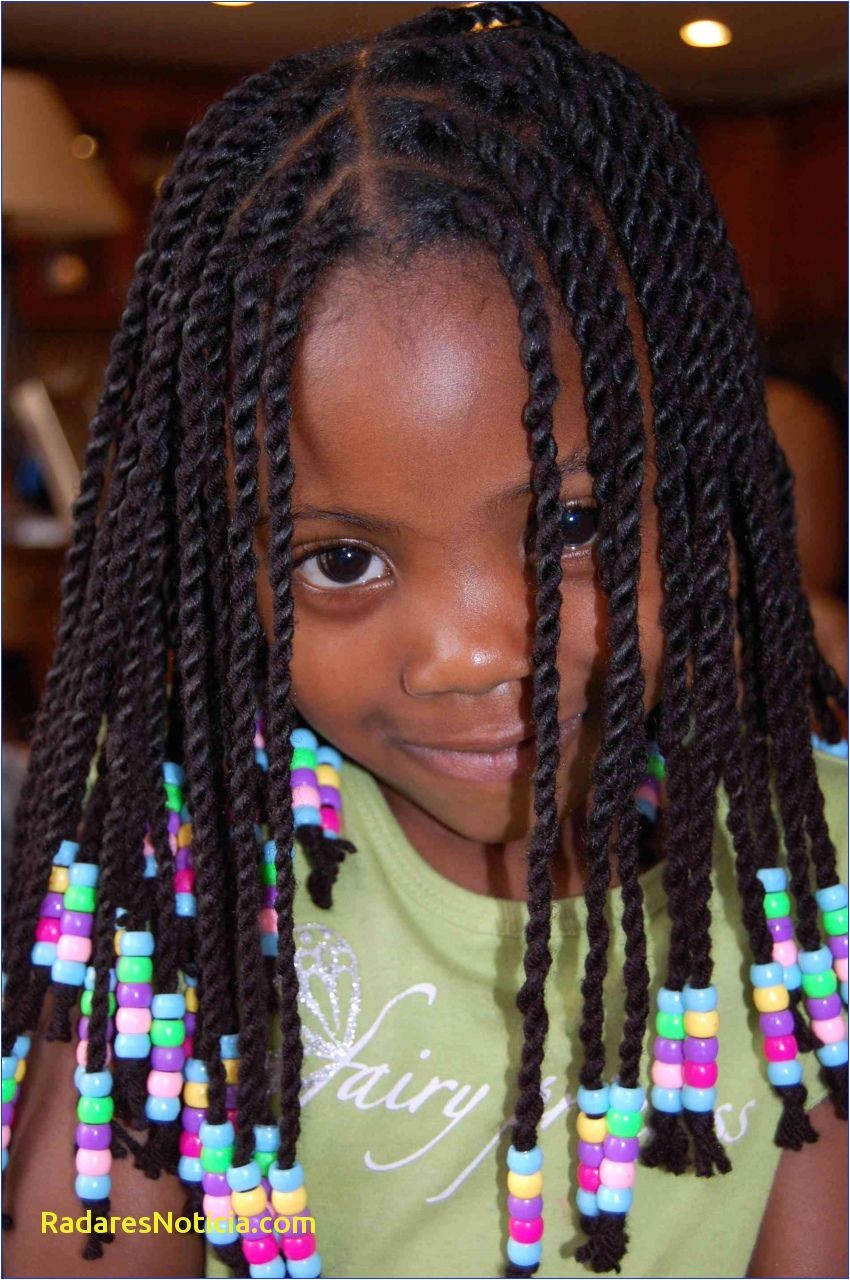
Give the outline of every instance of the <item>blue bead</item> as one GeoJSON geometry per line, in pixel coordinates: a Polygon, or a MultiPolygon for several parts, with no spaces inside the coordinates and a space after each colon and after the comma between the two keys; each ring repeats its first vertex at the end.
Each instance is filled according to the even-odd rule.
{"type": "Polygon", "coordinates": [[[314,1280],[321,1275],[322,1263],[321,1255],[315,1250],[309,1257],[300,1260],[286,1259],[285,1263],[288,1276],[298,1280],[314,1280]]]}
{"type": "Polygon", "coordinates": [[[276,843],[272,840],[268,840],[263,847],[263,853],[264,861],[268,863],[274,863],[276,859],[276,843]]]}
{"type": "Polygon", "coordinates": [[[102,1200],[109,1197],[111,1190],[111,1175],[89,1175],[77,1174],[75,1178],[75,1192],[78,1198],[86,1200],[102,1200]]]}
{"type": "Polygon", "coordinates": [[[657,814],[658,806],[654,804],[646,797],[640,797],[635,802],[635,806],[640,814],[641,814],[650,821],[654,821],[657,814]]]}
{"type": "Polygon", "coordinates": [[[196,988],[198,984],[198,978],[184,972],[183,977],[184,983],[187,988],[196,988]]]}
{"type": "Polygon", "coordinates": [[[224,1035],[220,1037],[220,1052],[223,1060],[231,1060],[239,1058],[239,1038],[238,1033],[224,1035]]]}
{"type": "Polygon", "coordinates": [[[155,858],[146,856],[143,871],[143,878],[151,879],[156,878],[158,873],[155,858]]]}
{"type": "Polygon", "coordinates": [[[684,1007],[686,1011],[701,1012],[711,1012],[717,1008],[717,989],[712,985],[702,988],[694,988],[687,983],[683,989],[684,1007]]]}
{"type": "Polygon", "coordinates": [[[115,1038],[114,1049],[116,1057],[124,1059],[143,1059],[149,1056],[151,1045],[150,1036],[146,1033],[118,1033],[115,1038]]]}
{"type": "Polygon", "coordinates": [[[663,987],[658,991],[657,1004],[659,1011],[670,1014],[678,1015],[683,1013],[684,1009],[683,998],[682,992],[671,990],[663,987]]]}
{"type": "Polygon", "coordinates": [[[841,883],[816,891],[815,896],[818,907],[823,912],[846,908],[848,904],[848,888],[841,883]]]}
{"type": "Polygon", "coordinates": [[[182,786],[185,777],[183,768],[180,765],[173,762],[164,762],[162,767],[164,781],[171,785],[182,786]]]}
{"type": "Polygon", "coordinates": [[[608,1086],[603,1086],[598,1089],[588,1089],[580,1085],[577,1094],[577,1103],[579,1110],[583,1112],[590,1117],[604,1116],[610,1106],[610,1092],[608,1086]]]}
{"type": "MultiPolygon", "coordinates": [[[[94,991],[96,980],[96,973],[93,966],[88,965],[84,982],[85,989],[88,991],[94,991]]],[[[117,977],[114,969],[110,969],[109,974],[109,988],[110,992],[114,992],[117,985],[117,977]]]]}
{"type": "Polygon", "coordinates": [[[2,1148],[2,1156],[0,1156],[0,1170],[5,1171],[7,1167],[8,1161],[8,1148],[2,1148]]]}
{"type": "Polygon", "coordinates": [[[321,816],[320,811],[317,807],[305,805],[303,806],[298,806],[293,809],[293,819],[296,827],[307,825],[321,825],[321,816]]]}
{"type": "Polygon", "coordinates": [[[630,1210],[633,1199],[633,1194],[631,1188],[613,1188],[600,1185],[596,1194],[598,1207],[600,1211],[611,1213],[626,1214],[630,1210]]]}
{"type": "Polygon", "coordinates": [[[786,889],[787,881],[787,876],[785,870],[778,867],[761,869],[756,874],[766,893],[782,892],[786,889]]]}
{"type": "MultiPolygon", "coordinates": [[[[508,1236],[507,1247],[507,1254],[509,1259],[515,1266],[524,1267],[533,1267],[539,1264],[542,1254],[542,1248],[540,1242],[523,1244],[508,1236]]],[[[291,1263],[287,1259],[287,1264],[291,1271],[291,1263]]]]}
{"type": "Polygon", "coordinates": [[[576,1193],[576,1202],[580,1215],[589,1218],[597,1217],[599,1212],[595,1193],[579,1188],[576,1193]]]}
{"type": "Polygon", "coordinates": [[[333,747],[326,745],[319,747],[317,753],[317,763],[330,765],[340,772],[342,765],[342,755],[333,747]]]}
{"type": "Polygon", "coordinates": [[[282,1255],[278,1255],[268,1263],[249,1264],[249,1274],[252,1280],[282,1280],[286,1275],[286,1266],[282,1255]]]}
{"type": "Polygon", "coordinates": [[[784,967],[783,972],[783,982],[786,988],[790,991],[796,990],[801,986],[802,980],[802,974],[799,964],[795,964],[784,967]]]}
{"type": "Polygon", "coordinates": [[[813,951],[799,950],[798,955],[798,962],[803,974],[809,975],[827,971],[832,968],[832,954],[827,946],[823,946],[813,951]]]}
{"type": "Polygon", "coordinates": [[[79,850],[79,844],[75,842],[67,840],[63,840],[60,844],[59,849],[53,859],[53,864],[59,866],[70,867],[73,863],[79,850]]]}
{"type": "Polygon", "coordinates": [[[13,1078],[18,1065],[18,1058],[14,1055],[2,1057],[2,1079],[13,1078]]]}
{"type": "Polygon", "coordinates": [[[764,964],[754,964],[750,966],[750,981],[754,988],[765,988],[782,984],[783,968],[779,963],[771,962],[764,964]]]}
{"type": "Polygon", "coordinates": [[[199,1135],[202,1146],[216,1148],[230,1146],[235,1142],[235,1132],[232,1124],[229,1120],[219,1124],[212,1124],[205,1121],[200,1124],[199,1135]]]}
{"type": "Polygon", "coordinates": [[[712,1111],[716,1105],[717,1097],[717,1088],[698,1088],[686,1085],[681,1089],[683,1106],[685,1110],[702,1113],[712,1111]]]}
{"type": "Polygon", "coordinates": [[[279,1144],[279,1131],[276,1125],[255,1125],[254,1130],[255,1150],[261,1152],[271,1152],[275,1150],[279,1144]]]}
{"type": "Polygon", "coordinates": [[[109,1071],[103,1071],[89,1073],[81,1066],[77,1066],[74,1075],[75,1084],[80,1094],[86,1097],[105,1097],[111,1094],[113,1085],[112,1076],[109,1071]]]}
{"type": "Polygon", "coordinates": [[[226,1177],[231,1190],[236,1192],[249,1191],[260,1185],[261,1179],[260,1169],[254,1160],[252,1160],[245,1164],[237,1166],[231,1166],[226,1172],[226,1177]]]}
{"type": "Polygon", "coordinates": [[[848,1004],[848,983],[846,980],[839,983],[841,998],[846,1007],[848,1004]]]}
{"type": "Polygon", "coordinates": [[[267,1175],[272,1188],[278,1191],[287,1192],[297,1190],[304,1184],[304,1176],[301,1164],[297,1161],[290,1169],[281,1169],[275,1160],[270,1166],[267,1175]]]}
{"type": "Polygon", "coordinates": [[[192,1057],[187,1059],[183,1067],[184,1077],[187,1082],[200,1083],[208,1083],[208,1073],[206,1065],[201,1059],[192,1057]]]}
{"type": "Polygon", "coordinates": [[[89,863],[74,863],[69,869],[68,875],[69,885],[85,887],[96,887],[99,876],[99,869],[96,865],[89,863]]]}
{"type": "Polygon", "coordinates": [[[188,805],[184,804],[180,812],[181,823],[186,824],[191,824],[191,814],[188,805]]]}
{"type": "Polygon", "coordinates": [[[255,750],[255,758],[257,763],[264,772],[268,770],[269,762],[267,753],[265,749],[260,748],[255,750]]]}
{"type": "Polygon", "coordinates": [[[293,748],[303,748],[315,752],[318,746],[318,741],[316,735],[308,729],[300,728],[293,731],[290,735],[290,742],[293,748]]]}
{"type": "Polygon", "coordinates": [[[816,1055],[822,1066],[829,1067],[839,1067],[845,1065],[848,1061],[848,1041],[844,1039],[821,1047],[816,1050],[816,1055]]]}
{"type": "Polygon", "coordinates": [[[125,931],[120,940],[120,952],[121,956],[138,957],[151,957],[154,952],[154,938],[152,933],[148,931],[125,931]]]}
{"type": "Polygon", "coordinates": [[[13,1046],[13,1054],[20,1060],[25,1059],[29,1051],[31,1044],[30,1037],[25,1035],[19,1035],[16,1039],[13,1046]]]}
{"type": "Polygon", "coordinates": [[[542,1168],[543,1156],[540,1147],[536,1145],[527,1151],[519,1151],[512,1144],[507,1151],[507,1164],[510,1171],[522,1175],[528,1175],[536,1173],[542,1168]]]}
{"type": "Polygon", "coordinates": [[[234,1243],[240,1238],[238,1232],[234,1229],[228,1229],[227,1225],[232,1221],[235,1222],[235,1214],[230,1217],[221,1219],[215,1218],[205,1218],[207,1224],[205,1233],[208,1241],[215,1246],[221,1246],[234,1243]],[[216,1230],[216,1222],[222,1222],[224,1229],[220,1231],[216,1230]]]}
{"type": "Polygon", "coordinates": [[[145,1107],[145,1113],[148,1119],[155,1123],[166,1123],[176,1120],[179,1116],[181,1108],[180,1097],[156,1097],[149,1095],[146,1100],[145,1107]]]}
{"type": "Polygon", "coordinates": [[[30,955],[31,963],[36,966],[51,967],[57,958],[57,944],[44,941],[37,941],[33,946],[30,955]]]}
{"type": "Polygon", "coordinates": [[[667,1114],[679,1114],[682,1110],[681,1089],[675,1088],[666,1088],[654,1085],[651,1090],[650,1099],[653,1107],[658,1111],[667,1114]]]}
{"type": "Polygon", "coordinates": [[[182,994],[170,993],[162,993],[153,996],[151,1008],[152,1017],[158,1019],[182,1019],[185,1013],[185,998],[182,994]]]}
{"type": "Polygon", "coordinates": [[[262,933],[260,938],[261,946],[261,952],[264,957],[268,957],[275,958],[277,954],[278,941],[278,937],[277,933],[262,933]]]}
{"type": "Polygon", "coordinates": [[[643,1107],[645,1099],[645,1090],[640,1086],[632,1088],[626,1088],[616,1082],[611,1085],[610,1094],[610,1105],[613,1109],[631,1112],[639,1112],[643,1107]]]}
{"type": "Polygon", "coordinates": [[[175,912],[178,917],[185,918],[194,918],[196,915],[196,901],[194,893],[182,892],[175,893],[175,912]]]}
{"type": "Polygon", "coordinates": [[[57,956],[51,967],[51,976],[53,981],[71,986],[82,986],[85,978],[86,965],[81,962],[64,959],[57,956]]]}
{"type": "Polygon", "coordinates": [[[815,749],[821,752],[840,759],[848,759],[848,739],[843,739],[836,743],[830,743],[816,735],[812,733],[812,744],[815,749]]]}
{"type": "Polygon", "coordinates": [[[181,1181],[195,1183],[201,1183],[203,1176],[203,1171],[200,1159],[194,1157],[180,1156],[178,1164],[178,1175],[181,1181]]]}
{"type": "Polygon", "coordinates": [[[786,1087],[800,1084],[803,1079],[803,1067],[797,1058],[789,1060],[768,1062],[767,1073],[770,1084],[776,1087],[786,1087]]]}

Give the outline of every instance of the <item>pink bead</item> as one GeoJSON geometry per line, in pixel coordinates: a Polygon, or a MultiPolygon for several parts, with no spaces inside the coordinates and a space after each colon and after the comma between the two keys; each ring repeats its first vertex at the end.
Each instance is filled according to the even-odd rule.
{"type": "Polygon", "coordinates": [[[264,908],[259,911],[258,915],[260,931],[266,934],[277,934],[277,916],[275,910],[271,908],[264,908]]]}
{"type": "Polygon", "coordinates": [[[541,1216],[531,1220],[525,1220],[514,1218],[509,1218],[509,1235],[520,1244],[534,1244],[543,1237],[544,1221],[541,1216]]]}
{"type": "Polygon", "coordinates": [[[322,806],[321,811],[322,826],[338,835],[341,833],[341,826],[339,814],[336,810],[329,806],[322,806]]]}
{"type": "Polygon", "coordinates": [[[646,800],[652,805],[658,807],[660,796],[660,789],[656,780],[652,779],[647,779],[637,790],[634,797],[635,801],[642,800],[646,800]]]}
{"type": "Polygon", "coordinates": [[[203,1211],[206,1216],[214,1218],[227,1218],[233,1215],[232,1203],[230,1195],[224,1196],[216,1196],[205,1194],[203,1197],[203,1211]]]}
{"type": "Polygon", "coordinates": [[[174,893],[189,893],[193,892],[195,880],[195,871],[189,867],[175,872],[174,879],[174,893]]]}
{"type": "Polygon", "coordinates": [[[180,1154],[192,1158],[200,1158],[201,1154],[202,1146],[200,1139],[198,1135],[183,1131],[180,1136],[179,1145],[180,1154]]]}
{"type": "Polygon", "coordinates": [[[316,808],[320,808],[320,796],[317,788],[303,784],[292,787],[292,801],[293,807],[307,806],[316,808]]]}
{"type": "Polygon", "coordinates": [[[7,1124],[2,1126],[2,1135],[0,1138],[0,1146],[4,1149],[8,1148],[10,1143],[11,1131],[11,1125],[7,1124]]]}
{"type": "Polygon", "coordinates": [[[840,1014],[834,1018],[826,1020],[812,1020],[811,1029],[814,1035],[824,1044],[828,1044],[838,1042],[846,1038],[847,1032],[843,1017],[840,1014]]]}
{"type": "Polygon", "coordinates": [[[687,1061],[684,1065],[684,1084],[696,1088],[712,1088],[716,1084],[718,1076],[717,1062],[699,1062],[687,1061]]]}
{"type": "Polygon", "coordinates": [[[269,1234],[251,1239],[247,1238],[242,1238],[242,1246],[244,1257],[248,1263],[258,1265],[273,1261],[278,1253],[278,1244],[274,1234],[270,1232],[269,1234]]]}
{"type": "Polygon", "coordinates": [[[92,951],[92,944],[91,939],[76,935],[62,934],[57,942],[57,956],[62,959],[77,961],[85,963],[90,959],[92,951]]]}
{"type": "MultiPolygon", "coordinates": [[[[796,1036],[771,1036],[765,1037],[763,1047],[765,1057],[769,1062],[786,1061],[794,1059],[797,1055],[798,1051],[796,1036]]],[[[813,1031],[816,1025],[813,1021],[812,1025],[813,1031]]]]}
{"type": "Polygon", "coordinates": [[[797,963],[797,946],[793,939],[788,939],[774,943],[772,951],[772,957],[773,961],[787,967],[797,963]]]}
{"type": "Polygon", "coordinates": [[[78,1173],[93,1176],[101,1176],[109,1173],[112,1165],[112,1155],[109,1147],[98,1149],[79,1148],[76,1153],[76,1168],[78,1173]]]}
{"type": "MultiPolygon", "coordinates": [[[[78,1042],[76,1050],[76,1061],[78,1065],[87,1066],[87,1059],[88,1041],[84,1039],[78,1042]]],[[[112,1051],[111,1046],[107,1044],[106,1049],[106,1064],[109,1065],[112,1060],[112,1051]]]]}
{"type": "Polygon", "coordinates": [[[168,1098],[180,1096],[183,1084],[182,1072],[169,1072],[157,1070],[150,1070],[147,1079],[147,1089],[150,1096],[168,1098]]]}
{"type": "Polygon", "coordinates": [[[584,1190],[590,1192],[596,1192],[600,1183],[600,1178],[599,1169],[582,1164],[578,1165],[578,1178],[579,1186],[584,1190]]]}
{"type": "Polygon", "coordinates": [[[282,1236],[281,1241],[284,1257],[294,1260],[303,1260],[312,1255],[316,1247],[316,1239],[314,1233],[307,1233],[301,1236],[282,1236]]]}
{"type": "Polygon", "coordinates": [[[834,959],[833,964],[834,971],[838,980],[844,982],[848,981],[848,957],[839,957],[834,959]]]}
{"type": "Polygon", "coordinates": [[[636,1173],[635,1163],[631,1161],[615,1161],[605,1157],[599,1169],[602,1185],[614,1189],[630,1188],[634,1184],[636,1173]]]}
{"type": "Polygon", "coordinates": [[[188,1034],[183,1044],[184,1054],[186,1060],[194,1056],[193,1040],[188,1034]]]}
{"type": "Polygon", "coordinates": [[[651,1076],[653,1083],[661,1088],[674,1089],[681,1088],[683,1083],[683,1072],[681,1063],[668,1063],[655,1060],[652,1065],[651,1076]]]}
{"type": "Polygon", "coordinates": [[[36,941],[40,941],[54,943],[58,942],[60,935],[60,927],[58,919],[49,917],[41,917],[36,924],[35,937],[36,941]]]}
{"type": "Polygon", "coordinates": [[[119,1032],[133,1034],[147,1034],[150,1030],[152,1022],[152,1016],[150,1008],[139,1008],[123,1006],[117,1009],[115,1020],[116,1027],[119,1032]]]}

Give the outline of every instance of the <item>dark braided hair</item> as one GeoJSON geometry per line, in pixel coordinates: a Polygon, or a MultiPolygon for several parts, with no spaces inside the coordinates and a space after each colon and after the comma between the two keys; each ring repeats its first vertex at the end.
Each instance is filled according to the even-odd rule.
{"type": "MultiPolygon", "coordinates": [[[[91,431],[65,577],[57,650],[40,713],[17,823],[2,1052],[36,1024],[50,979],[29,964],[33,933],[58,843],[81,836],[81,860],[100,864],[88,1070],[106,1064],[112,936],[118,907],[130,928],[155,933],[158,990],[176,993],[182,972],[197,978],[199,999],[194,1055],[206,1065],[210,1124],[235,1111],[236,1165],[251,1161],[254,1126],[269,1121],[270,1091],[279,1094],[279,1167],[294,1166],[299,1135],[302,1046],[295,954],[290,735],[298,723],[292,697],[291,386],[304,309],[319,280],[343,259],[405,263],[429,247],[492,254],[516,307],[528,396],[522,423],[530,442],[536,586],[532,712],[537,736],[524,979],[517,1001],[524,1031],[512,1139],[518,1153],[534,1149],[543,1110],[541,1074],[548,1022],[543,990],[550,967],[551,858],[560,843],[556,799],[562,539],[548,291],[562,306],[580,350],[594,495],[598,505],[597,572],[607,603],[606,668],[587,834],[587,956],[582,985],[582,1088],[600,1091],[607,1080],[603,993],[610,933],[604,909],[613,866],[622,882],[625,1001],[616,1077],[623,1089],[637,1090],[650,1004],[635,792],[645,764],[644,685],[638,624],[641,555],[640,502],[648,447],[634,346],[617,266],[624,265],[642,319],[651,374],[652,439],[664,593],[662,687],[657,736],[668,767],[663,847],[670,918],[669,992],[710,986],[712,845],[718,785],[724,785],[744,923],[756,964],[772,959],[758,872],[787,862],[804,950],[820,946],[814,891],[836,884],[835,860],[811,751],[811,725],[834,742],[847,692],[817,649],[794,540],[792,478],[766,417],[755,324],[738,265],[687,131],[657,94],[612,58],[588,51],[541,5],[497,2],[431,10],[375,37],[288,58],[237,86],[191,132],[162,192],[128,298],[91,431]],[[183,757],[196,876],[197,922],[176,917],[162,764],[183,757]],[[267,982],[258,929],[256,820],[265,815],[275,847],[278,948],[275,981],[267,982]],[[254,537],[260,514],[258,416],[268,472],[273,636],[267,647],[259,624],[254,537]],[[240,1068],[235,1110],[229,1106],[220,1037],[239,1033],[240,1068]],[[269,770],[263,778],[251,750],[258,688],[267,714],[269,770]],[[268,1015],[273,1006],[282,1030],[280,1081],[267,1079],[268,1015]],[[153,884],[142,875],[141,841],[146,828],[159,873],[153,884]]],[[[729,1168],[708,1112],[652,1113],[644,1161],[682,1173],[692,1154],[699,1175],[729,1168]]],[[[150,1177],[176,1166],[177,1124],[147,1125],[142,1064],[115,1063],[115,1119],[152,1131],[144,1149],[116,1132],[150,1177]]],[[[618,1270],[626,1247],[625,1215],[600,1211],[578,1256],[595,1271],[618,1270]]],[[[341,859],[353,847],[304,828],[313,901],[328,908],[341,859]]],[[[779,1145],[798,1148],[812,1137],[803,1085],[780,1089],[779,1145]]],[[[54,989],[51,1035],[67,1038],[76,988],[54,989]]],[[[846,1114],[846,1068],[825,1068],[833,1095],[846,1114]]],[[[221,1246],[223,1260],[244,1275],[239,1246],[221,1246]]],[[[800,1049],[816,1045],[795,1008],[800,1049]]]]}

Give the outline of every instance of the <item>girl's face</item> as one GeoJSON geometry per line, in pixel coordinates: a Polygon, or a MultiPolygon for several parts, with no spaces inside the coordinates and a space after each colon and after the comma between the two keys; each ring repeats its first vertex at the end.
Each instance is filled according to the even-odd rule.
{"type": "MultiPolygon", "coordinates": [[[[497,843],[522,838],[533,826],[531,713],[534,577],[524,552],[531,505],[529,439],[520,419],[529,389],[520,360],[518,314],[497,266],[488,256],[473,260],[430,254],[403,272],[384,275],[349,263],[333,269],[308,305],[293,384],[293,571],[296,614],[293,673],[296,706],[313,729],[432,820],[469,840],[497,843]]],[[[593,540],[596,522],[586,459],[587,438],[579,355],[566,324],[551,304],[553,354],[561,389],[553,418],[569,541],[563,560],[559,720],[563,726],[558,791],[561,814],[585,803],[599,728],[601,680],[605,659],[605,601],[595,578],[593,540]]],[[[640,619],[649,708],[657,696],[661,641],[658,619],[661,596],[651,470],[648,464],[643,503],[640,619]]],[[[263,538],[260,594],[264,625],[272,636],[263,538]]],[[[640,330],[636,339],[646,406],[649,382],[640,330]]]]}

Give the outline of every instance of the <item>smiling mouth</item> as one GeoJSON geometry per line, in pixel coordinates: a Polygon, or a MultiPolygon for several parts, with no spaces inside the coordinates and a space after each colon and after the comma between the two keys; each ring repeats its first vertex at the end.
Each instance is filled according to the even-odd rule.
{"type": "MultiPolygon", "coordinates": [[[[534,735],[517,742],[486,750],[479,748],[474,750],[425,746],[401,741],[397,744],[407,754],[430,772],[457,779],[484,783],[531,776],[534,770],[536,757],[534,735]]],[[[560,727],[560,744],[562,748],[576,733],[584,718],[582,713],[563,722],[560,727]]]]}

